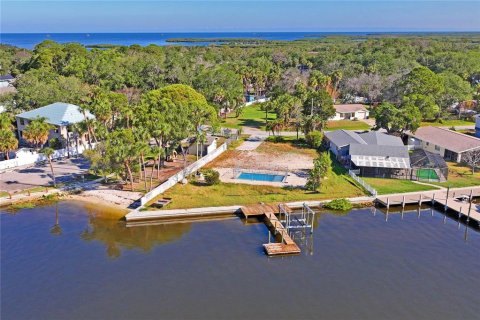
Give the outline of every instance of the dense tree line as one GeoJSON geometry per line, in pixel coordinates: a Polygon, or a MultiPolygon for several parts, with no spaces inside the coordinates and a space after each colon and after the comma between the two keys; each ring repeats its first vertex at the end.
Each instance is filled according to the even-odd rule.
{"type": "MultiPolygon", "coordinates": [[[[187,137],[196,136],[197,145],[205,139],[202,127],[207,124],[215,129],[218,124],[218,111],[227,108],[240,115],[246,94],[269,97],[270,101],[262,107],[277,114],[277,119],[268,123],[266,128],[274,133],[286,127],[294,128],[305,133],[321,130],[326,126],[327,119],[335,114],[333,103],[352,102],[355,96],[365,97],[372,106],[377,125],[393,133],[416,129],[422,120],[440,119],[446,116],[448,107],[457,102],[474,98],[479,100],[480,66],[480,38],[475,35],[455,36],[331,38],[291,41],[236,42],[229,45],[197,46],[107,46],[103,48],[88,48],[76,43],[61,44],[46,40],[30,51],[3,45],[0,49],[0,74],[12,73],[17,79],[15,83],[17,92],[1,95],[1,102],[12,115],[58,101],[78,104],[84,113],[88,110],[96,116],[96,122],[88,119],[70,129],[78,135],[88,133],[89,143],[98,142],[95,152],[87,153],[97,171],[102,173],[121,172],[133,185],[133,172],[138,170],[148,189],[144,165],[146,159],[153,159],[159,168],[167,155],[187,137]]],[[[8,133],[12,128],[5,123],[1,134],[9,138],[0,151],[16,148],[8,133]]]]}

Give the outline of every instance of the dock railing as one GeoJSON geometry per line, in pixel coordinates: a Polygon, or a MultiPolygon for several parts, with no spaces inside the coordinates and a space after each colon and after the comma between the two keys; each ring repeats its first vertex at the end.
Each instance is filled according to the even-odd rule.
{"type": "Polygon", "coordinates": [[[353,170],[349,170],[349,175],[358,183],[369,192],[372,196],[376,197],[377,195],[377,191],[371,186],[357,175],[353,170]]]}

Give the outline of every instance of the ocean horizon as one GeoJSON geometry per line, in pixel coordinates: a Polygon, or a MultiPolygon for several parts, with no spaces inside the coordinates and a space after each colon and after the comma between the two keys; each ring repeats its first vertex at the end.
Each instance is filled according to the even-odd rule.
{"type": "Polygon", "coordinates": [[[152,45],[157,45],[161,46],[170,45],[199,46],[205,46],[213,43],[209,41],[201,42],[167,42],[168,39],[175,38],[203,38],[207,39],[222,38],[244,38],[264,40],[283,41],[291,41],[308,38],[320,38],[328,36],[358,36],[381,35],[412,35],[479,34],[480,32],[472,31],[406,31],[390,32],[386,31],[340,32],[318,32],[312,31],[310,32],[172,32],[114,33],[4,33],[0,33],[0,43],[14,46],[26,49],[32,49],[38,44],[46,40],[52,40],[61,43],[65,43],[76,42],[86,46],[97,45],[139,45],[143,46],[152,45]]]}

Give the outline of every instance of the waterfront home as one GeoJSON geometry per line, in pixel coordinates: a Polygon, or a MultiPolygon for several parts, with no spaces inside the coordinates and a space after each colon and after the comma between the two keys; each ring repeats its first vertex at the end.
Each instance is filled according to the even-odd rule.
{"type": "Polygon", "coordinates": [[[359,133],[347,130],[336,130],[325,133],[325,138],[332,153],[336,155],[337,159],[349,168],[356,171],[361,176],[397,178],[401,177],[404,178],[410,177],[410,160],[407,146],[405,146],[400,138],[376,131],[372,131],[359,133]]]}
{"type": "Polygon", "coordinates": [[[458,162],[456,163],[462,162],[462,156],[468,152],[480,149],[480,139],[469,135],[464,134],[444,128],[430,126],[418,128],[415,133],[407,132],[410,149],[421,149],[441,155],[445,159],[449,161],[458,162]]]}
{"type": "Polygon", "coordinates": [[[334,117],[330,118],[330,120],[357,120],[368,119],[369,115],[369,112],[366,107],[362,104],[339,104],[334,106],[336,113],[334,117]]]}
{"type": "Polygon", "coordinates": [[[72,146],[74,142],[79,141],[79,143],[84,144],[88,142],[88,134],[84,134],[80,136],[76,136],[71,127],[71,125],[84,121],[85,118],[92,119],[95,117],[87,111],[85,113],[81,112],[78,106],[72,104],[60,102],[57,102],[52,104],[39,108],[19,114],[16,117],[18,136],[21,143],[26,144],[22,137],[23,137],[23,131],[30,121],[41,117],[45,118],[47,123],[51,124],[53,127],[50,131],[48,141],[55,138],[61,142],[63,147],[66,146],[72,146]]]}

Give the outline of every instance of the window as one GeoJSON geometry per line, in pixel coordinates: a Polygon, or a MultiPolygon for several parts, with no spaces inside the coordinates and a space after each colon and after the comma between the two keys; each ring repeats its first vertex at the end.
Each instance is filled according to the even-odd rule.
{"type": "Polygon", "coordinates": [[[25,120],[21,118],[20,119],[20,125],[25,125],[25,120]]]}
{"type": "Polygon", "coordinates": [[[426,142],[426,145],[429,146],[429,142],[426,142]]]}
{"type": "Polygon", "coordinates": [[[440,147],[436,145],[435,144],[435,149],[436,151],[440,151],[440,147]]]}

